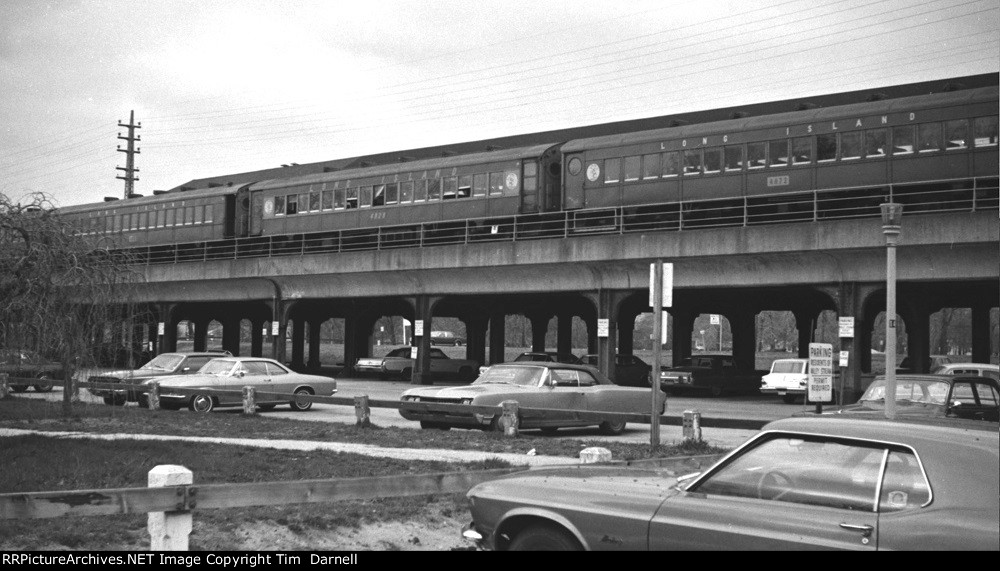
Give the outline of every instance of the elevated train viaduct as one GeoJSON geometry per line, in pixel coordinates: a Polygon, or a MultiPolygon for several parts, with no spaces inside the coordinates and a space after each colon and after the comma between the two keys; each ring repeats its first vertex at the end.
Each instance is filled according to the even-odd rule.
{"type": "MultiPolygon", "coordinates": [[[[275,357],[305,368],[319,366],[319,324],[333,316],[345,319],[345,364],[372,353],[375,320],[386,314],[421,320],[428,334],[436,317],[457,317],[467,325],[468,356],[483,363],[503,361],[504,315],[519,313],[531,318],[534,350],[570,350],[570,325],[575,315],[587,324],[590,351],[600,354],[601,369],[614,376],[614,352],[632,353],[635,316],[648,311],[649,264],[658,258],[675,264],[671,338],[674,360],[692,354],[691,335],[695,317],[702,313],[723,314],[732,326],[734,355],[741,367],[754,368],[755,314],[767,310],[792,311],[798,324],[800,354],[811,340],[817,317],[824,309],[855,318],[855,338],[840,340],[852,357],[842,370],[845,398],[857,396],[871,367],[871,338],[874,319],[885,307],[885,241],[878,217],[768,225],[550,238],[327,254],[307,254],[146,266],[140,297],[166,325],[158,350],[176,350],[176,325],[184,319],[196,322],[195,349],[204,348],[207,324],[214,319],[223,323],[223,347],[238,354],[240,319],[253,322],[252,354],[263,354],[262,328],[277,320],[275,357]],[[545,334],[551,319],[558,319],[558,347],[545,347],[545,334]],[[286,324],[292,323],[292,356],[284,355],[286,324]],[[597,337],[597,319],[608,319],[609,337],[597,337]]],[[[1000,232],[995,209],[980,211],[905,215],[898,251],[898,312],[906,326],[909,354],[922,369],[930,352],[929,315],[944,307],[971,307],[973,361],[989,362],[991,354],[989,315],[1000,303],[1000,232]]],[[[411,382],[427,384],[429,334],[417,339],[421,352],[411,382]]]]}

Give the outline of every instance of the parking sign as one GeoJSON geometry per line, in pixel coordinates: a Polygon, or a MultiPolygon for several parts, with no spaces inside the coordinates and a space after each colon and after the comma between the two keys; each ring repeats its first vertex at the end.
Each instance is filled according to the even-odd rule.
{"type": "Polygon", "coordinates": [[[807,401],[812,402],[829,403],[833,401],[833,349],[832,344],[824,343],[809,343],[809,376],[807,388],[807,401]]]}

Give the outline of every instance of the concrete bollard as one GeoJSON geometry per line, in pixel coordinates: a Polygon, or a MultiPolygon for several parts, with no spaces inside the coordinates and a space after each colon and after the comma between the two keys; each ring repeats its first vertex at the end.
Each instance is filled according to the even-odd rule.
{"type": "Polygon", "coordinates": [[[160,388],[158,382],[151,382],[147,396],[148,406],[149,410],[160,410],[160,388]]]}
{"type": "MultiPolygon", "coordinates": [[[[148,513],[147,529],[150,535],[150,551],[187,551],[189,547],[189,536],[191,532],[193,519],[189,509],[184,509],[184,503],[180,501],[178,511],[148,513]]],[[[163,487],[193,484],[193,472],[183,466],[173,465],[158,465],[148,472],[148,487],[163,487]]],[[[188,507],[193,507],[192,501],[188,500],[188,507]]]]}
{"type": "Polygon", "coordinates": [[[583,464],[597,463],[610,462],[612,459],[612,454],[610,450],[600,447],[589,447],[580,451],[580,462],[583,464]]]}
{"type": "Polygon", "coordinates": [[[371,427],[369,397],[366,395],[354,396],[354,404],[357,421],[356,422],[356,426],[364,428],[371,427]]]}
{"type": "Polygon", "coordinates": [[[518,402],[513,400],[508,400],[501,403],[502,411],[501,415],[498,420],[498,428],[502,431],[505,436],[512,437],[517,437],[519,432],[519,425],[518,402]]]}
{"type": "Polygon", "coordinates": [[[5,398],[10,394],[10,391],[8,383],[8,373],[0,373],[0,399],[5,398]]]}
{"type": "Polygon", "coordinates": [[[242,387],[243,401],[243,413],[247,415],[252,415],[256,414],[256,391],[254,387],[246,386],[242,387]]]}
{"type": "Polygon", "coordinates": [[[683,412],[682,427],[682,435],[685,440],[691,440],[702,441],[702,433],[700,423],[701,413],[695,410],[687,410],[683,412]]]}

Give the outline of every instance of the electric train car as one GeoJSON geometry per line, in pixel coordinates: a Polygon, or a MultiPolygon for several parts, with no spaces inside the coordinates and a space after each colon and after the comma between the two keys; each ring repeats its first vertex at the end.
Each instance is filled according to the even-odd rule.
{"type": "Polygon", "coordinates": [[[371,165],[363,157],[343,160],[344,169],[282,178],[59,209],[84,234],[110,237],[149,263],[207,259],[420,246],[604,232],[636,232],[879,216],[879,205],[889,199],[904,204],[908,213],[998,208],[998,87],[989,86],[783,112],[478,152],[371,165]]]}

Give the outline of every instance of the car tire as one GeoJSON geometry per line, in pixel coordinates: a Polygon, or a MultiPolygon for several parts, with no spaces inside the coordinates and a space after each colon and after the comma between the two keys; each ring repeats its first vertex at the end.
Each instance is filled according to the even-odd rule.
{"type": "Polygon", "coordinates": [[[623,421],[618,422],[610,421],[605,421],[600,423],[599,428],[600,434],[617,436],[625,432],[627,422],[623,421]]]}
{"type": "MultiPolygon", "coordinates": [[[[291,409],[295,411],[302,412],[306,411],[312,408],[313,402],[305,400],[300,401],[297,397],[289,402],[291,409]]],[[[303,387],[296,390],[294,394],[297,395],[306,395],[311,396],[315,393],[311,389],[303,387]]]]}
{"type": "Polygon", "coordinates": [[[450,430],[451,427],[449,425],[437,422],[429,421],[420,421],[420,425],[421,429],[431,429],[446,430],[450,430]]]}
{"type": "Polygon", "coordinates": [[[189,410],[194,412],[207,413],[212,411],[215,407],[215,401],[209,394],[194,394],[189,401],[189,410]]]}
{"type": "Polygon", "coordinates": [[[515,536],[508,547],[509,551],[576,551],[581,549],[580,545],[568,532],[553,525],[530,525],[515,536]]]}
{"type": "Polygon", "coordinates": [[[103,397],[104,404],[111,406],[124,406],[127,401],[126,397],[123,395],[114,395],[110,396],[103,397]]]}
{"type": "Polygon", "coordinates": [[[44,393],[52,391],[53,385],[49,376],[45,374],[38,375],[39,382],[33,385],[36,392],[44,393]]]}
{"type": "Polygon", "coordinates": [[[400,373],[400,380],[406,382],[410,382],[412,379],[412,368],[407,367],[403,369],[400,373]]]}

